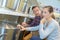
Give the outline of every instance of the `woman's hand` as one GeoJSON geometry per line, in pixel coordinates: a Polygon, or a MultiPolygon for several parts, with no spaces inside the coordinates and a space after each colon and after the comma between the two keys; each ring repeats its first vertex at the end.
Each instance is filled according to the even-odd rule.
{"type": "Polygon", "coordinates": [[[22,31],[26,30],[27,29],[22,26],[23,25],[18,24],[17,27],[19,29],[22,31]]]}
{"type": "Polygon", "coordinates": [[[22,26],[20,26],[20,30],[22,31],[26,30],[26,28],[22,26]]]}
{"type": "Polygon", "coordinates": [[[46,21],[46,19],[44,18],[39,22],[42,24],[44,24],[46,21]]]}
{"type": "Polygon", "coordinates": [[[19,30],[21,25],[19,24],[18,24],[17,27],[19,30]]]}

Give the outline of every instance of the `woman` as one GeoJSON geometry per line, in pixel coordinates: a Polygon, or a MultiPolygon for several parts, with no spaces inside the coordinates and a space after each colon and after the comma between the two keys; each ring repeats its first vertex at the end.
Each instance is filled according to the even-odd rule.
{"type": "Polygon", "coordinates": [[[59,25],[58,23],[57,23],[53,14],[53,7],[49,6],[45,6],[43,9],[43,18],[40,22],[40,23],[41,24],[36,27],[31,27],[25,28],[19,25],[20,26],[22,31],[25,30],[30,31],[34,31],[38,30],[39,31],[40,39],[45,39],[46,37],[46,40],[60,40],[59,25]]]}

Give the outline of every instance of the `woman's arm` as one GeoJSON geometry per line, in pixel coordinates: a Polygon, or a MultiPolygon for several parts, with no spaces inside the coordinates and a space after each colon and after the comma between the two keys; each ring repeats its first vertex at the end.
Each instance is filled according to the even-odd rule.
{"type": "Polygon", "coordinates": [[[29,31],[37,31],[39,28],[39,24],[38,26],[32,27],[27,27],[26,30],[29,31]]]}
{"type": "Polygon", "coordinates": [[[47,37],[50,33],[52,33],[55,28],[55,24],[54,26],[52,22],[48,27],[46,27],[45,31],[43,28],[43,24],[40,24],[39,33],[41,39],[43,39],[47,37]]]}
{"type": "Polygon", "coordinates": [[[26,27],[26,28],[20,25],[17,25],[18,28],[22,31],[26,30],[27,31],[37,31],[39,28],[39,24],[38,26],[30,27],[26,27]]]}

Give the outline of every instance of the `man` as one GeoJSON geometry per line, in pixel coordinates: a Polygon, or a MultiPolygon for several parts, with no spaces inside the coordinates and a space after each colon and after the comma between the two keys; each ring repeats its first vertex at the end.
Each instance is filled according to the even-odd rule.
{"type": "MultiPolygon", "coordinates": [[[[25,22],[22,23],[23,27],[24,26],[30,27],[39,25],[40,21],[42,17],[41,11],[38,6],[33,6],[32,8],[34,15],[35,13],[35,18],[33,20],[30,24],[28,24],[25,22]]],[[[24,33],[22,31],[20,35],[24,33]]],[[[19,36],[19,40],[20,38],[22,36],[19,36]]]]}
{"type": "Polygon", "coordinates": [[[27,26],[31,26],[30,27],[39,25],[39,21],[41,20],[42,16],[41,11],[38,6],[33,6],[32,8],[33,12],[35,15],[35,17],[32,22],[28,25],[26,24],[28,23],[24,22],[21,24],[27,26]]]}
{"type": "MultiPolygon", "coordinates": [[[[36,26],[40,24],[40,21],[42,17],[40,8],[37,6],[33,6],[32,8],[34,15],[35,13],[35,18],[33,20],[30,24],[28,24],[25,22],[22,23],[23,26],[32,27],[32,26],[36,26]]],[[[22,33],[21,31],[18,39],[19,40],[21,39],[22,40],[21,38],[21,35],[23,35],[23,31],[22,33]]]]}

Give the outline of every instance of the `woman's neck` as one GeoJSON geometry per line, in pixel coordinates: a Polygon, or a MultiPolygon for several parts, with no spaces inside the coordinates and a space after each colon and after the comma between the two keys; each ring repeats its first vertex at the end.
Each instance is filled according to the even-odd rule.
{"type": "Polygon", "coordinates": [[[48,18],[47,19],[48,23],[49,22],[54,18],[50,17],[48,18]]]}

